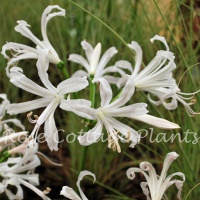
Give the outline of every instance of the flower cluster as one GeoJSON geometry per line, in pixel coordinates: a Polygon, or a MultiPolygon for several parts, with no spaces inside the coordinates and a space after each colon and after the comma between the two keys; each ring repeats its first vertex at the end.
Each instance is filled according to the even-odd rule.
{"type": "MultiPolygon", "coordinates": [[[[23,130],[23,132],[8,135],[0,139],[0,144],[3,152],[6,147],[7,157],[0,164],[0,174],[3,180],[0,184],[0,193],[5,192],[9,199],[23,199],[23,193],[21,185],[25,186],[36,192],[42,199],[49,199],[45,194],[34,186],[39,185],[38,174],[34,174],[34,169],[40,165],[40,160],[36,154],[38,147],[37,136],[41,126],[44,125],[44,134],[47,144],[51,151],[59,149],[58,144],[59,139],[58,130],[54,117],[55,112],[58,107],[64,111],[72,112],[89,123],[88,124],[84,135],[78,137],[80,145],[88,146],[96,142],[101,136],[104,128],[107,132],[108,136],[108,147],[121,153],[121,149],[119,141],[130,143],[129,147],[134,148],[140,141],[140,134],[129,125],[123,123],[123,118],[139,121],[162,129],[174,129],[181,128],[175,123],[149,114],[147,103],[141,102],[133,104],[129,102],[135,96],[135,90],[149,92],[148,97],[149,101],[157,106],[161,104],[168,110],[172,110],[177,108],[179,102],[184,105],[188,114],[191,116],[198,114],[190,106],[195,102],[191,101],[196,92],[192,93],[182,93],[173,77],[172,71],[176,68],[175,57],[169,49],[165,38],[157,35],[151,39],[151,43],[157,40],[161,42],[165,45],[166,50],[159,50],[155,56],[147,66],[142,69],[142,50],[138,43],[133,41],[128,46],[135,51],[135,65],[133,68],[130,62],[123,60],[119,60],[112,66],[107,66],[111,58],[119,51],[114,47],[110,47],[101,57],[101,43],[98,43],[94,48],[85,40],[81,42],[86,58],[77,54],[70,54],[68,61],[81,65],[84,69],[77,71],[69,77],[68,72],[64,73],[65,79],[56,86],[50,81],[48,70],[50,63],[56,65],[56,69],[66,71],[64,63],[50,42],[47,35],[47,25],[51,19],[57,16],[65,16],[65,10],[56,5],[52,5],[47,7],[42,14],[41,23],[42,40],[36,37],[32,32],[28,23],[24,21],[18,21],[15,30],[25,37],[30,39],[36,46],[32,47],[14,42],[9,42],[2,47],[2,55],[8,60],[6,69],[6,73],[11,83],[15,86],[25,91],[40,97],[26,102],[10,103],[5,94],[0,94],[0,98],[3,99],[0,109],[0,131],[9,129],[8,122],[11,122],[23,130]],[[35,82],[27,77],[20,65],[20,60],[36,59],[35,69],[40,80],[35,82]],[[20,121],[16,119],[3,120],[6,111],[12,115],[26,113],[30,122],[34,124],[30,134],[24,132],[24,128],[20,121]],[[10,148],[9,145],[16,142],[16,138],[20,137],[28,135],[21,145],[10,148]],[[82,90],[88,87],[89,89],[88,99],[81,99],[82,90]],[[8,189],[8,185],[15,185],[18,193],[14,194],[8,189]],[[43,108],[43,111],[32,118],[33,111],[39,108],[43,108]],[[112,85],[119,87],[120,89],[115,97],[112,85]],[[16,153],[21,153],[19,157],[10,157],[16,153]],[[100,98],[100,103],[95,99],[98,94],[100,98]],[[156,96],[158,100],[153,100],[150,95],[156,96]]],[[[164,162],[163,170],[160,177],[158,178],[153,167],[150,163],[146,162],[141,163],[140,168],[132,168],[127,171],[128,178],[134,179],[134,172],[141,172],[148,181],[141,184],[142,189],[148,200],[160,200],[169,186],[175,184],[179,190],[178,197],[180,200],[180,194],[185,176],[181,173],[174,173],[166,178],[166,173],[173,160],[179,155],[173,152],[168,154],[164,162]],[[174,175],[182,176],[183,181],[171,180],[174,175]],[[149,172],[148,176],[145,171],[149,172]]],[[[81,198],[69,187],[64,186],[60,194],[71,199],[87,199],[80,188],[80,182],[85,175],[89,175],[96,179],[93,173],[86,171],[82,171],[78,179],[77,185],[80,193],[81,198]]]]}

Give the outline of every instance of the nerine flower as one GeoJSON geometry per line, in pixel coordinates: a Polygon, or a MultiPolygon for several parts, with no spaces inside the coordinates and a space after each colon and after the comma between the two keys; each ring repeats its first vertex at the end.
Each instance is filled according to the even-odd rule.
{"type": "MultiPolygon", "coordinates": [[[[142,51],[141,47],[134,41],[128,46],[135,51],[135,66],[133,71],[131,70],[129,71],[133,74],[128,78],[132,78],[134,81],[133,87],[140,91],[144,91],[149,92],[148,98],[150,102],[157,106],[161,104],[167,109],[172,110],[177,108],[179,102],[183,104],[188,114],[192,116],[199,113],[194,112],[190,106],[196,102],[193,99],[194,95],[199,91],[192,93],[185,93],[181,92],[173,76],[172,71],[177,67],[174,61],[174,57],[173,53],[169,51],[169,48],[164,37],[162,37],[157,35],[150,40],[153,42],[156,40],[161,41],[165,46],[167,50],[162,50],[158,51],[156,55],[146,67],[140,71],[142,63],[142,51]],[[154,101],[150,96],[150,94],[157,97],[160,100],[154,101]],[[189,100],[189,102],[185,101],[189,100]]],[[[126,61],[118,61],[115,66],[126,68],[131,67],[130,63],[126,61]]],[[[118,85],[119,87],[125,84],[128,79],[124,76],[119,80],[118,85]]]]}
{"type": "Polygon", "coordinates": [[[109,75],[106,75],[106,73],[117,72],[124,72],[118,68],[114,66],[112,66],[105,68],[110,59],[114,56],[117,52],[116,48],[114,47],[109,48],[102,56],[100,59],[101,53],[101,43],[98,43],[94,49],[88,42],[84,40],[84,41],[81,42],[82,48],[84,49],[85,53],[87,59],[86,60],[83,56],[76,54],[70,54],[69,57],[69,61],[71,61],[82,65],[85,69],[86,70],[79,70],[74,73],[73,76],[78,77],[86,76],[88,77],[91,75],[95,76],[94,77],[94,81],[102,77],[106,79],[109,83],[116,83],[118,79],[113,76],[109,75]]]}
{"type": "Polygon", "coordinates": [[[84,193],[83,192],[80,186],[80,183],[84,176],[89,175],[93,177],[94,179],[94,183],[96,179],[96,178],[94,174],[88,171],[84,170],[85,171],[81,171],[79,175],[78,180],[76,184],[77,186],[81,197],[79,197],[79,195],[71,188],[67,186],[63,186],[62,191],[61,189],[60,195],[62,195],[66,197],[67,198],[74,200],[88,200],[84,193]]]}
{"type": "Polygon", "coordinates": [[[146,109],[147,105],[144,103],[138,103],[126,106],[124,106],[130,99],[134,92],[133,86],[134,82],[133,78],[128,80],[120,95],[116,100],[112,101],[112,90],[108,82],[105,79],[101,78],[96,81],[100,81],[100,86],[101,108],[95,109],[96,111],[95,117],[97,121],[95,127],[90,130],[82,136],[77,137],[81,145],[89,145],[96,142],[102,134],[103,125],[106,129],[108,134],[108,147],[121,153],[121,150],[118,141],[119,139],[126,142],[131,142],[130,147],[134,147],[140,140],[140,135],[134,129],[127,125],[115,119],[117,117],[124,117],[133,119],[141,121],[161,128],[168,129],[180,128],[178,125],[163,119],[151,116],[147,114],[148,110],[146,109]]]}
{"type": "Polygon", "coordinates": [[[23,185],[27,187],[33,191],[37,194],[44,200],[49,200],[49,198],[41,191],[37,188],[35,186],[39,185],[39,179],[38,174],[34,173],[35,168],[39,166],[41,164],[39,159],[37,155],[36,154],[38,148],[38,144],[33,141],[35,140],[31,140],[27,145],[27,148],[25,149],[23,157],[8,158],[7,162],[0,163],[0,175],[2,179],[2,181],[0,184],[0,193],[1,193],[5,192],[8,198],[11,200],[20,199],[18,200],[24,199],[23,194],[23,190],[21,185],[23,185]],[[16,193],[13,193],[8,187],[9,185],[13,185],[17,189],[16,193]]]}
{"type": "MultiPolygon", "coordinates": [[[[31,80],[26,77],[23,73],[22,69],[17,67],[10,68],[10,81],[16,86],[28,92],[32,93],[41,97],[41,98],[34,100],[22,103],[17,103],[11,104],[7,106],[8,113],[12,114],[16,114],[31,111],[38,108],[46,107],[42,114],[34,120],[32,120],[30,113],[28,116],[31,122],[36,123],[35,127],[31,134],[32,138],[38,131],[40,126],[44,123],[44,134],[49,147],[52,150],[58,150],[58,130],[57,130],[54,118],[54,112],[58,106],[64,104],[68,104],[68,102],[65,98],[65,94],[67,94],[79,91],[85,88],[88,84],[86,77],[82,78],[77,77],[71,78],[61,82],[56,88],[52,85],[48,78],[47,70],[48,66],[48,57],[39,55],[41,56],[37,62],[38,74],[41,80],[45,87],[45,88],[40,86],[31,80]]],[[[86,103],[88,106],[88,102],[86,100],[81,102],[82,104],[86,103]]],[[[65,110],[70,109],[68,105],[65,110]]]]}
{"type": "Polygon", "coordinates": [[[49,62],[56,64],[57,64],[61,61],[55,50],[49,41],[46,30],[48,22],[54,17],[57,16],[65,16],[65,10],[61,8],[57,5],[51,5],[53,6],[48,6],[44,11],[42,15],[41,22],[41,30],[43,39],[41,40],[36,37],[31,31],[29,28],[31,26],[26,22],[22,20],[16,22],[19,24],[15,27],[15,30],[23,35],[23,36],[28,38],[35,43],[36,47],[35,48],[22,44],[13,42],[9,42],[2,47],[2,55],[7,59],[8,59],[7,67],[6,69],[8,77],[9,75],[9,67],[14,64],[20,60],[29,59],[38,59],[39,56],[44,49],[48,52],[47,55],[49,59],[49,62]],[[11,52],[13,56],[11,59],[6,53],[7,50],[11,50],[11,52]],[[56,9],[59,11],[51,13],[52,9],[56,9]]]}
{"type": "Polygon", "coordinates": [[[163,168],[160,176],[157,175],[155,170],[151,163],[147,162],[144,162],[140,163],[140,168],[129,168],[127,171],[127,177],[132,181],[135,177],[135,172],[138,172],[143,174],[147,182],[141,182],[141,187],[148,200],[161,200],[163,197],[165,192],[171,185],[175,184],[178,190],[178,192],[177,196],[179,200],[181,200],[181,195],[183,183],[185,180],[185,176],[183,173],[179,172],[174,173],[168,176],[167,177],[167,172],[169,168],[172,163],[179,155],[175,152],[170,152],[172,153],[168,153],[164,161],[163,168]],[[176,176],[178,176],[182,178],[182,180],[171,180],[176,176]]]}

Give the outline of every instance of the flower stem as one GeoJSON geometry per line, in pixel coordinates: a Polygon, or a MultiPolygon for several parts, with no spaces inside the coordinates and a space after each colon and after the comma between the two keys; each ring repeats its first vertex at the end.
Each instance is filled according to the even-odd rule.
{"type": "MultiPolygon", "coordinates": [[[[91,107],[94,108],[95,106],[95,100],[96,84],[94,83],[92,83],[92,81],[94,77],[94,75],[90,75],[89,82],[90,91],[90,95],[91,107]]],[[[79,171],[80,173],[83,169],[84,171],[85,166],[87,153],[88,149],[88,146],[83,146],[82,152],[80,166],[79,171]]],[[[90,123],[87,127],[86,132],[90,129],[90,123]]]]}
{"type": "Polygon", "coordinates": [[[61,61],[57,64],[57,68],[60,69],[66,80],[67,79],[69,78],[69,75],[65,67],[64,68],[64,63],[65,62],[61,61]]]}

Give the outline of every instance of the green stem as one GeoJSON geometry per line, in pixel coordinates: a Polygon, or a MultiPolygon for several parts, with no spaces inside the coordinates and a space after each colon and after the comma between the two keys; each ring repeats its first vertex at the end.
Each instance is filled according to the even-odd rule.
{"type": "MultiPolygon", "coordinates": [[[[95,100],[96,84],[94,83],[92,83],[92,81],[94,77],[94,75],[90,75],[89,81],[90,95],[91,107],[94,108],[95,106],[95,100]]],[[[84,170],[85,166],[86,156],[87,156],[88,146],[83,146],[80,165],[79,171],[82,172],[80,171],[84,170]]],[[[86,131],[86,132],[90,129],[90,125],[88,125],[86,131]]]]}
{"type": "Polygon", "coordinates": [[[64,76],[66,80],[67,79],[69,78],[69,75],[65,67],[64,68],[64,63],[65,62],[61,61],[57,64],[57,68],[60,69],[60,70],[64,76]]]}

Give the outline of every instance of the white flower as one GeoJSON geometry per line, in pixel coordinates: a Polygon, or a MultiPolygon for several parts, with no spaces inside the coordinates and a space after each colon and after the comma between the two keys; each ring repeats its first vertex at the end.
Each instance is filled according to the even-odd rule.
{"type": "MultiPolygon", "coordinates": [[[[175,80],[172,75],[172,71],[177,67],[174,61],[174,57],[173,53],[169,51],[169,48],[164,37],[163,37],[157,35],[151,39],[151,43],[155,40],[161,41],[165,46],[167,50],[162,50],[158,51],[156,55],[148,65],[144,69],[140,70],[142,63],[142,52],[141,48],[137,43],[133,41],[129,46],[130,48],[134,50],[136,54],[135,57],[135,66],[133,71],[130,71],[132,74],[130,78],[134,79],[134,83],[133,87],[136,87],[136,90],[149,92],[148,98],[151,102],[157,106],[161,104],[167,109],[172,110],[177,108],[179,102],[183,104],[186,109],[187,113],[191,116],[199,113],[194,112],[191,108],[190,105],[194,104],[193,97],[199,91],[192,93],[182,93],[178,87],[175,80]],[[160,99],[157,101],[153,100],[149,95],[152,94],[160,99]],[[188,103],[184,100],[192,100],[188,103]]],[[[127,65],[130,69],[131,64],[126,61],[119,61],[115,64],[120,68],[127,68],[127,65]]],[[[125,84],[128,79],[124,76],[119,80],[118,85],[119,87],[125,84]]]]}
{"type": "Polygon", "coordinates": [[[77,186],[81,197],[79,197],[77,193],[71,188],[67,186],[63,186],[62,190],[61,190],[60,194],[70,199],[75,200],[88,200],[84,193],[83,192],[80,187],[80,183],[84,176],[89,175],[93,177],[94,179],[94,183],[96,179],[96,178],[94,174],[88,171],[84,170],[85,171],[81,171],[79,175],[78,180],[76,184],[77,186]]]}
{"type": "Polygon", "coordinates": [[[50,199],[41,191],[37,188],[35,186],[39,185],[39,181],[38,174],[34,173],[35,168],[39,166],[41,164],[39,159],[36,153],[38,149],[38,144],[33,140],[32,140],[25,146],[27,147],[25,151],[23,157],[9,158],[6,162],[0,163],[0,175],[3,179],[1,184],[0,185],[0,193],[1,193],[5,192],[9,199],[12,200],[18,199],[20,200],[24,198],[23,195],[23,190],[21,186],[22,185],[23,185],[29,188],[39,195],[42,199],[46,200],[50,199]],[[12,185],[16,187],[17,190],[15,194],[8,188],[8,185],[12,185]]]}
{"type": "Polygon", "coordinates": [[[3,46],[2,50],[2,54],[5,58],[9,60],[6,70],[7,72],[8,77],[9,75],[9,67],[17,62],[17,61],[27,59],[38,59],[39,55],[41,54],[42,50],[47,50],[48,52],[47,57],[48,55],[49,61],[50,62],[56,64],[57,64],[61,61],[59,57],[49,41],[46,30],[48,22],[54,17],[57,16],[65,16],[65,10],[61,8],[57,5],[52,5],[54,6],[48,6],[44,11],[42,15],[41,22],[41,30],[43,39],[42,41],[37,38],[31,31],[29,28],[31,26],[26,22],[22,20],[21,21],[17,21],[18,25],[15,28],[15,30],[23,35],[23,36],[28,38],[36,44],[36,48],[31,47],[26,45],[12,42],[9,42],[3,46]],[[11,50],[14,57],[10,58],[6,53],[7,50],[11,50]],[[56,9],[59,11],[51,13],[52,9],[56,9]]]}
{"type": "Polygon", "coordinates": [[[96,109],[96,115],[97,123],[95,127],[83,135],[78,137],[80,144],[85,145],[89,145],[97,141],[102,134],[103,125],[106,129],[108,134],[108,147],[121,152],[120,145],[119,147],[118,139],[127,142],[131,142],[130,147],[134,147],[140,140],[140,135],[135,130],[128,126],[115,119],[115,117],[124,117],[133,119],[145,122],[161,128],[171,129],[180,127],[178,125],[168,121],[148,115],[147,114],[148,110],[146,108],[147,105],[143,103],[138,103],[126,106],[123,106],[128,102],[132,96],[134,92],[133,88],[134,80],[129,78],[126,84],[118,98],[112,102],[112,91],[110,86],[106,80],[102,78],[96,80],[100,82],[100,86],[101,106],[100,108],[96,109]],[[122,136],[119,135],[122,134],[122,136]]]}
{"type": "Polygon", "coordinates": [[[157,175],[155,170],[151,163],[147,162],[144,162],[140,163],[140,168],[129,168],[127,171],[127,177],[132,180],[135,178],[135,172],[137,172],[142,173],[147,181],[148,182],[141,182],[141,187],[148,200],[161,200],[163,197],[165,192],[171,185],[175,184],[178,189],[178,193],[177,196],[179,200],[181,199],[181,194],[183,183],[185,180],[185,176],[183,173],[179,172],[174,173],[168,176],[167,177],[167,172],[169,168],[172,163],[179,155],[175,152],[172,152],[167,154],[166,159],[165,157],[163,168],[160,176],[157,175]],[[170,180],[175,176],[179,176],[184,180],[170,180]],[[146,171],[147,172],[149,173],[147,175],[146,171]]]}
{"type": "Polygon", "coordinates": [[[94,49],[93,48],[87,41],[82,41],[81,44],[85,52],[87,60],[83,57],[80,55],[74,54],[70,54],[69,56],[69,60],[73,62],[81,64],[85,69],[85,71],[83,70],[79,70],[73,74],[73,76],[78,77],[80,77],[85,76],[90,77],[90,75],[94,76],[94,80],[98,80],[97,79],[102,77],[106,79],[109,83],[116,83],[118,79],[113,76],[108,75],[104,75],[107,73],[114,72],[119,72],[123,71],[114,66],[107,67],[105,70],[105,68],[110,59],[117,53],[116,47],[112,47],[107,50],[100,59],[101,49],[101,43],[98,43],[94,49]]]}
{"type": "MultiPolygon", "coordinates": [[[[77,77],[71,78],[61,82],[56,88],[51,84],[48,78],[47,70],[48,66],[48,57],[40,55],[37,65],[39,77],[46,88],[40,86],[31,80],[26,77],[23,73],[22,69],[17,67],[10,68],[10,81],[16,86],[24,90],[37,95],[41,97],[41,98],[23,103],[19,103],[11,104],[7,106],[8,112],[10,114],[15,114],[27,112],[42,107],[46,107],[42,114],[34,120],[31,119],[31,113],[28,116],[31,122],[36,123],[35,127],[31,135],[34,136],[38,131],[40,126],[45,122],[44,127],[45,137],[47,141],[48,145],[51,150],[58,150],[58,130],[57,130],[54,118],[54,113],[57,107],[61,104],[66,104],[69,102],[65,98],[65,94],[79,91],[86,87],[88,84],[86,77],[82,78],[77,77]]],[[[82,102],[87,104],[89,103],[86,100],[82,102]]]]}

